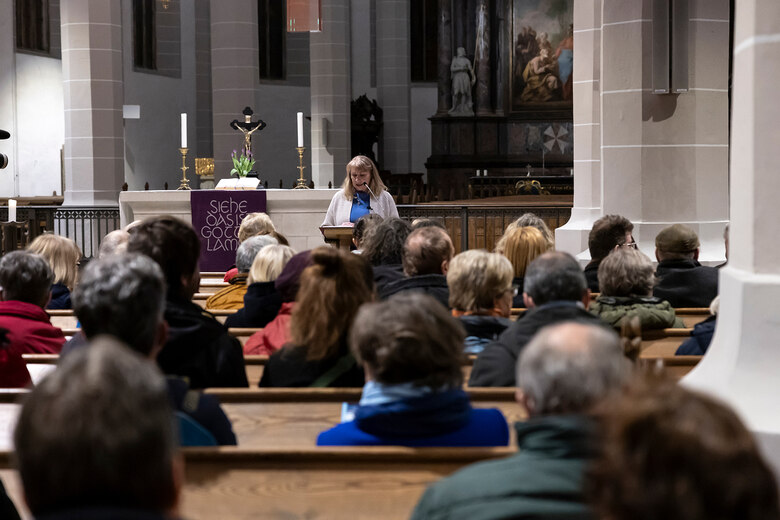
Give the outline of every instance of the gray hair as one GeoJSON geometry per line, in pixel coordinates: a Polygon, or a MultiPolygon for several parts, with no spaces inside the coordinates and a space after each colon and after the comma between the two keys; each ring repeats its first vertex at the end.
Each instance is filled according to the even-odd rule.
{"type": "Polygon", "coordinates": [[[269,245],[277,245],[279,240],[269,235],[258,235],[246,239],[239,247],[236,254],[236,267],[240,273],[248,273],[250,270],[255,257],[260,250],[269,245]]]}
{"type": "Polygon", "coordinates": [[[37,305],[42,307],[46,305],[54,278],[54,274],[47,261],[40,255],[24,251],[14,251],[7,254],[0,259],[0,288],[3,292],[3,300],[16,300],[37,305]]]}
{"type": "Polygon", "coordinates": [[[115,254],[120,254],[126,252],[129,239],[129,234],[126,230],[118,229],[107,234],[100,245],[98,254],[98,258],[103,258],[115,254]]]}
{"type": "Polygon", "coordinates": [[[177,452],[177,440],[165,379],[151,360],[143,359],[111,338],[99,338],[87,348],[77,349],[62,359],[57,368],[32,390],[23,405],[14,434],[16,460],[24,488],[25,498],[33,516],[73,507],[106,505],[163,512],[178,502],[172,463],[177,452]]]}
{"type": "Polygon", "coordinates": [[[536,306],[553,301],[580,301],[587,290],[587,282],[583,272],[574,257],[567,253],[558,251],[544,253],[533,260],[529,265],[525,273],[523,290],[533,299],[536,306]]]}
{"type": "Polygon", "coordinates": [[[128,253],[123,255],[115,255],[91,261],[85,268],[79,283],[72,295],[74,312],[80,321],[84,334],[89,338],[102,334],[107,334],[116,337],[144,355],[149,355],[154,345],[155,336],[163,317],[165,302],[166,287],[162,271],[158,264],[151,259],[141,254],[128,253]]]}
{"type": "Polygon", "coordinates": [[[592,406],[625,383],[630,372],[630,365],[624,357],[618,336],[614,331],[594,324],[575,322],[566,322],[546,327],[537,333],[521,353],[516,369],[517,385],[527,397],[530,415],[539,415],[575,413],[586,413],[592,406]]]}

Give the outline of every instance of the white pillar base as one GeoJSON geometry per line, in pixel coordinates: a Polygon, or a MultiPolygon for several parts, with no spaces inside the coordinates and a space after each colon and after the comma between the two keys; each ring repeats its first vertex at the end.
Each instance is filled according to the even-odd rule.
{"type": "Polygon", "coordinates": [[[580,259],[582,253],[586,253],[586,260],[590,259],[588,251],[588,236],[594,222],[602,216],[602,211],[600,207],[586,208],[573,207],[570,219],[565,225],[560,227],[555,230],[555,242],[556,250],[566,252],[580,259]]]}

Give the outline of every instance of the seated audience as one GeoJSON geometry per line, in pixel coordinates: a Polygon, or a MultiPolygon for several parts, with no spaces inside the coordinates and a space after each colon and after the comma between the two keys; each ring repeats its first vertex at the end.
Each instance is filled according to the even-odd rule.
{"type": "Polygon", "coordinates": [[[241,345],[213,316],[192,302],[192,297],[199,285],[200,276],[198,263],[200,254],[200,241],[191,226],[171,216],[149,217],[131,230],[128,251],[147,255],[159,265],[164,273],[167,286],[167,293],[164,317],[169,326],[168,339],[157,357],[158,364],[164,373],[188,378],[192,388],[223,387],[248,387],[241,345]]]}
{"type": "Polygon", "coordinates": [[[554,238],[554,234],[549,228],[542,218],[533,213],[528,212],[523,214],[515,221],[509,224],[506,228],[503,235],[496,244],[494,248],[495,252],[503,254],[504,244],[507,236],[511,230],[521,227],[533,227],[541,232],[548,244],[548,250],[553,250],[555,246],[554,238]]]}
{"type": "Polygon", "coordinates": [[[687,307],[708,307],[718,293],[718,270],[714,267],[702,266],[698,261],[700,244],[697,234],[690,228],[681,224],[676,224],[663,229],[656,237],[656,246],[655,255],[658,262],[656,270],[657,283],[653,291],[654,295],[669,302],[674,308],[687,307]]]}
{"type": "Polygon", "coordinates": [[[256,255],[249,272],[247,280],[248,287],[243,299],[244,306],[228,317],[225,322],[225,326],[229,328],[259,328],[264,327],[275,318],[281,308],[282,302],[280,294],[276,291],[275,282],[286,265],[295,253],[293,249],[288,246],[280,245],[270,245],[265,247],[256,255]]]}
{"type": "Polygon", "coordinates": [[[375,213],[369,213],[364,215],[358,219],[353,228],[352,235],[352,244],[354,247],[353,253],[362,255],[363,241],[367,233],[373,227],[374,227],[383,221],[383,217],[375,213]]]}
{"type": "Polygon", "coordinates": [[[366,233],[362,243],[363,249],[362,255],[373,267],[373,277],[378,293],[382,290],[385,286],[404,277],[402,261],[404,243],[411,232],[411,228],[408,222],[396,217],[391,217],[370,228],[366,233]]]}
{"type": "MultiPolygon", "coordinates": [[[[165,342],[168,327],[163,318],[165,303],[165,282],[159,266],[152,259],[132,252],[91,261],[85,268],[79,284],[73,292],[74,311],[81,324],[85,338],[90,341],[101,335],[109,335],[121,341],[140,354],[154,361],[165,342]]],[[[230,422],[222,410],[216,398],[190,389],[186,379],[170,376],[166,380],[169,395],[173,409],[187,416],[208,432],[213,439],[214,444],[237,444],[230,422]]]]}
{"type": "Polygon", "coordinates": [[[489,342],[495,340],[512,322],[508,319],[511,313],[512,299],[518,288],[512,284],[513,269],[509,261],[501,255],[483,250],[470,250],[458,254],[451,261],[446,277],[449,289],[449,305],[452,309],[452,313],[465,329],[466,335],[463,351],[470,354],[480,353],[489,342]]]}
{"type": "Polygon", "coordinates": [[[518,400],[528,413],[528,420],[515,423],[519,453],[509,458],[472,465],[433,485],[425,492],[412,515],[412,519],[506,519],[510,518],[557,519],[593,519],[583,493],[584,472],[593,453],[595,425],[590,410],[607,396],[620,391],[629,373],[629,366],[623,357],[617,335],[601,326],[573,323],[561,323],[543,329],[522,353],[517,366],[518,400]]]}
{"type": "Polygon", "coordinates": [[[127,248],[127,243],[129,239],[129,233],[123,229],[119,229],[112,231],[105,236],[100,244],[98,254],[98,258],[104,258],[111,255],[124,253],[127,248]]]}
{"type": "Polygon", "coordinates": [[[243,305],[243,298],[247,291],[247,280],[250,269],[257,253],[265,247],[278,244],[276,239],[268,235],[252,236],[241,243],[236,251],[236,262],[237,274],[230,279],[229,286],[221,289],[209,297],[206,302],[206,309],[221,309],[225,310],[240,309],[243,305]]]}
{"type": "Polygon", "coordinates": [[[300,277],[303,272],[311,263],[311,251],[306,250],[291,257],[274,283],[275,290],[281,300],[281,304],[278,312],[262,330],[255,333],[247,340],[243,347],[244,353],[248,355],[269,355],[281,348],[290,341],[290,322],[300,284],[300,277]]]}
{"type": "Polygon", "coordinates": [[[454,249],[451,239],[444,229],[434,226],[426,226],[411,232],[407,238],[403,247],[402,262],[405,277],[387,284],[379,290],[379,298],[383,300],[395,294],[408,291],[422,292],[431,295],[445,307],[449,306],[449,290],[447,284],[446,275],[450,261],[454,254],[454,249]]]}
{"type": "Polygon", "coordinates": [[[367,378],[360,402],[354,413],[354,418],[318,435],[317,445],[489,446],[508,445],[509,435],[507,423],[500,411],[495,409],[472,409],[466,393],[462,390],[463,330],[430,296],[413,292],[395,296],[385,302],[364,305],[358,312],[349,339],[352,352],[364,369],[367,378]]]}
{"type": "Polygon", "coordinates": [[[414,219],[411,223],[411,230],[413,231],[425,227],[437,227],[445,231],[447,231],[446,227],[440,220],[431,218],[427,218],[423,217],[414,219]]]}
{"type": "Polygon", "coordinates": [[[0,258],[0,327],[8,330],[6,351],[20,355],[26,353],[51,354],[60,352],[65,342],[65,338],[61,330],[53,326],[48,315],[44,309],[49,301],[54,276],[48,264],[41,256],[25,251],[13,251],[0,258]]]}
{"type": "Polygon", "coordinates": [[[577,261],[569,253],[559,252],[547,252],[535,259],[528,267],[524,281],[524,289],[523,298],[528,311],[502,333],[497,340],[488,344],[478,356],[474,364],[469,381],[469,386],[515,386],[515,366],[519,355],[534,335],[545,326],[564,321],[575,321],[603,325],[602,321],[586,311],[590,296],[583,273],[577,261]]]}
{"type": "Polygon", "coordinates": [[[719,308],[719,295],[712,302],[709,307],[711,315],[703,321],[694,325],[691,337],[680,345],[674,355],[704,355],[708,349],[713,337],[716,325],[719,308]]]}
{"type": "Polygon", "coordinates": [[[72,309],[70,294],[76,284],[78,269],[82,255],[76,243],[71,239],[57,235],[47,234],[37,236],[27,248],[29,252],[41,255],[49,265],[54,275],[54,280],[51,290],[51,298],[46,309],[72,309]]]}
{"type": "MultiPolygon", "coordinates": [[[[237,237],[240,244],[252,236],[265,235],[270,235],[277,239],[277,242],[284,245],[289,245],[285,239],[281,241],[281,234],[277,238],[275,227],[269,216],[263,212],[257,212],[253,213],[248,213],[242,220],[237,233],[237,237]]],[[[224,282],[229,282],[238,272],[237,266],[233,266],[225,272],[224,282]]]]}
{"type": "Polygon", "coordinates": [[[0,388],[23,388],[32,384],[32,380],[26,365],[25,361],[20,353],[13,351],[8,348],[9,342],[7,338],[9,331],[0,327],[0,388]]]}
{"type": "Polygon", "coordinates": [[[358,255],[353,255],[335,248],[325,246],[310,251],[310,264],[300,276],[300,285],[290,319],[290,342],[270,356],[258,385],[272,387],[362,387],[364,382],[363,370],[356,362],[347,345],[347,335],[360,305],[373,299],[372,275],[370,266],[358,255]]]}
{"type": "Polygon", "coordinates": [[[600,264],[598,272],[600,295],[590,306],[590,312],[614,327],[620,327],[623,319],[628,316],[638,316],[641,329],[685,328],[682,320],[676,317],[675,312],[669,303],[652,295],[655,279],[653,266],[651,260],[637,249],[629,248],[619,248],[610,253],[600,264]]]}
{"type": "MultiPolygon", "coordinates": [[[[549,243],[540,230],[533,227],[516,227],[507,231],[500,241],[496,252],[499,252],[509,259],[513,268],[513,285],[523,288],[523,279],[528,265],[537,257],[550,249],[549,243]]],[[[521,292],[513,298],[512,306],[517,308],[524,307],[524,303],[521,292]]]]}
{"type": "Polygon", "coordinates": [[[588,244],[591,260],[584,269],[585,274],[589,289],[593,292],[599,292],[598,269],[601,261],[617,247],[638,248],[632,236],[633,224],[627,219],[619,215],[607,215],[595,221],[588,237],[588,244]]]}
{"type": "Polygon", "coordinates": [[[586,479],[586,491],[597,517],[614,520],[710,520],[714,519],[775,520],[780,518],[777,483],[773,471],[763,456],[757,443],[735,413],[724,404],[708,396],[689,390],[674,381],[653,384],[637,383],[624,393],[603,404],[600,448],[586,479]]]}
{"type": "Polygon", "coordinates": [[[183,461],[178,451],[175,426],[164,379],[154,364],[106,337],[62,359],[57,369],[41,381],[23,403],[14,434],[15,457],[24,490],[25,501],[35,519],[154,519],[176,518],[183,479],[183,461]]]}

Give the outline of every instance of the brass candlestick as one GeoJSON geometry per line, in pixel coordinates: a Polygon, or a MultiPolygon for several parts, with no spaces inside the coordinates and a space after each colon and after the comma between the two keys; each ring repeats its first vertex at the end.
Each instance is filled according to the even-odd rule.
{"type": "Polygon", "coordinates": [[[191,190],[188,180],[186,176],[186,171],[188,168],[186,165],[186,156],[188,152],[188,148],[178,148],[182,156],[182,164],[181,168],[182,172],[182,177],[180,185],[176,190],[191,190]]]}
{"type": "Polygon", "coordinates": [[[299,170],[299,179],[297,179],[295,184],[294,189],[310,189],[304,177],[304,171],[305,167],[303,164],[303,155],[306,148],[304,147],[295,147],[298,152],[299,160],[299,164],[297,167],[299,170]]]}

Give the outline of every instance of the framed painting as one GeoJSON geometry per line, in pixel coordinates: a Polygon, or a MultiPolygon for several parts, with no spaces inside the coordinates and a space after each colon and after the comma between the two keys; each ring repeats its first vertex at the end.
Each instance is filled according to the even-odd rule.
{"type": "Polygon", "coordinates": [[[511,108],[513,112],[560,112],[571,114],[572,101],[573,43],[573,0],[512,0],[512,48],[510,68],[510,77],[511,108]]]}

